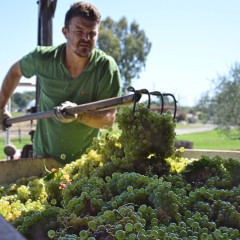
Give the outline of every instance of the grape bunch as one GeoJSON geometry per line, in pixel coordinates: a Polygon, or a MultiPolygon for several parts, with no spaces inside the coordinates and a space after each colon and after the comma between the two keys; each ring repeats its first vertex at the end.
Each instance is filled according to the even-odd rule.
{"type": "Polygon", "coordinates": [[[124,152],[128,157],[136,159],[140,157],[144,158],[152,154],[156,154],[160,158],[164,159],[171,156],[174,152],[175,130],[175,121],[170,113],[160,114],[157,112],[152,111],[144,106],[144,104],[138,104],[133,112],[131,108],[122,108],[121,110],[117,115],[117,119],[120,131],[122,129],[122,133],[120,137],[120,141],[123,145],[124,152]]]}

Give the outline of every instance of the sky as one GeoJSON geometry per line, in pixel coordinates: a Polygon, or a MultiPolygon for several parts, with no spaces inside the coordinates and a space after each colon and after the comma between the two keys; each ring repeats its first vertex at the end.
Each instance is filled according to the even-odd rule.
{"type": "MultiPolygon", "coordinates": [[[[146,1],[136,0],[116,0],[112,1],[106,0],[87,0],[98,8],[101,13],[103,19],[110,17],[115,21],[119,21],[124,15],[127,19],[128,23],[135,21],[145,33],[152,45],[152,47],[147,58],[146,65],[140,74],[140,78],[132,80],[132,86],[136,89],[140,89],[144,88],[150,91],[157,91],[174,94],[180,106],[192,106],[196,105],[201,96],[213,87],[212,80],[217,78],[220,75],[227,75],[230,69],[236,62],[240,62],[240,0],[150,0],[146,1]]],[[[9,1],[2,1],[0,19],[1,24],[0,51],[0,84],[11,65],[36,47],[37,43],[37,27],[38,9],[37,0],[13,0],[9,1]]],[[[54,18],[53,19],[53,45],[58,45],[65,41],[61,31],[63,25],[65,14],[74,0],[58,0],[54,18]]],[[[14,91],[20,92],[34,90],[33,89],[20,86],[14,91]]],[[[20,82],[28,82],[35,83],[35,78],[28,80],[23,78],[20,82]]]]}

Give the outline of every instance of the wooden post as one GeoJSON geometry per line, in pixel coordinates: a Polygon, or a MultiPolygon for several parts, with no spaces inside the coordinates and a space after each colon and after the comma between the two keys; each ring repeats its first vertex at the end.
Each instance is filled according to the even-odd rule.
{"type": "MultiPolygon", "coordinates": [[[[37,2],[39,6],[38,13],[38,43],[37,41],[38,46],[48,46],[52,45],[52,18],[53,18],[56,7],[57,0],[40,0],[37,2]]],[[[38,111],[39,99],[39,95],[40,91],[39,86],[39,81],[37,77],[36,82],[36,100],[35,109],[36,113],[38,111]]]]}
{"type": "Polygon", "coordinates": [[[21,129],[19,127],[18,132],[18,138],[20,144],[21,142],[21,129]]]}

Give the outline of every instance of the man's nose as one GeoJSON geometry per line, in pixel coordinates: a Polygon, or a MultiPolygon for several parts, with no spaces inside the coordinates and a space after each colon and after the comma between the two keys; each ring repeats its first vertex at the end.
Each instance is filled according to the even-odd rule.
{"type": "Polygon", "coordinates": [[[82,33],[82,36],[81,36],[83,40],[87,41],[90,40],[90,34],[88,33],[82,33]]]}

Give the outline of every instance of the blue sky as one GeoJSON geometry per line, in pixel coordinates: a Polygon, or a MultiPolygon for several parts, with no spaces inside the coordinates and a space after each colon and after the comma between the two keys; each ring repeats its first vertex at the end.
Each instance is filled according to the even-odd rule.
{"type": "MultiPolygon", "coordinates": [[[[212,87],[211,80],[217,78],[218,75],[226,75],[232,65],[236,62],[240,62],[240,17],[239,13],[240,5],[240,0],[150,0],[146,1],[132,0],[111,1],[103,0],[88,0],[92,3],[100,10],[103,19],[109,16],[116,21],[125,16],[129,22],[136,21],[145,32],[147,36],[152,43],[152,48],[148,56],[146,64],[146,68],[142,71],[140,79],[134,80],[132,86],[137,89],[142,88],[146,88],[151,91],[156,90],[162,92],[169,92],[175,95],[180,105],[185,105],[192,106],[196,104],[201,95],[212,87]]],[[[38,9],[37,0],[10,0],[12,1],[2,1],[0,19],[1,24],[0,65],[0,83],[11,65],[25,54],[32,50],[37,45],[37,25],[38,9]]],[[[66,0],[58,0],[54,19],[53,20],[53,44],[56,45],[65,41],[62,35],[61,30],[64,20],[65,13],[74,1],[66,0]]],[[[31,90],[19,86],[16,91],[31,90]]],[[[30,81],[35,82],[35,77],[30,81]]],[[[26,78],[21,80],[26,83],[26,78]]]]}

